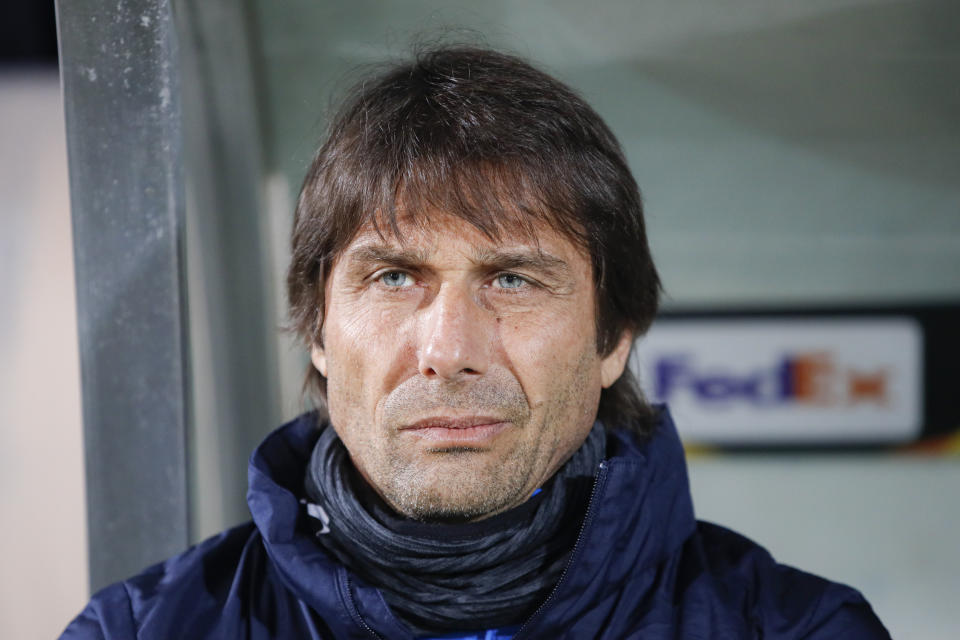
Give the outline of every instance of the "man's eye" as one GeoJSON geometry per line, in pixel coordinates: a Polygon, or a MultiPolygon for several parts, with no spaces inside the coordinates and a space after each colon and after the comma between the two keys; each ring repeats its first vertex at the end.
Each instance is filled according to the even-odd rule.
{"type": "Polygon", "coordinates": [[[498,287],[506,289],[516,289],[526,284],[525,279],[518,275],[509,273],[497,275],[496,282],[498,287]]]}
{"type": "Polygon", "coordinates": [[[412,283],[410,276],[406,273],[401,271],[388,271],[380,276],[381,282],[388,287],[398,288],[407,286],[412,283]]]}

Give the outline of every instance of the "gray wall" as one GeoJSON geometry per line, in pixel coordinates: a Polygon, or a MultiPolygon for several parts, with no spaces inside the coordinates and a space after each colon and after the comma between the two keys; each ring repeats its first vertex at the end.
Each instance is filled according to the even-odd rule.
{"type": "Polygon", "coordinates": [[[87,540],[79,360],[66,151],[59,77],[53,68],[0,72],[0,363],[0,514],[0,547],[6,551],[0,576],[0,638],[54,638],[80,610],[88,597],[87,540]]]}

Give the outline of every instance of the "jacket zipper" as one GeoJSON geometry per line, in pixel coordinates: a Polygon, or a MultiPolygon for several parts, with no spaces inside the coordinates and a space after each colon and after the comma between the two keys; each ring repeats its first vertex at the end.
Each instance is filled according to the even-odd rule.
{"type": "Polygon", "coordinates": [[[588,504],[588,509],[567,563],[558,581],[547,598],[524,623],[512,640],[522,640],[526,631],[537,621],[551,604],[556,594],[562,586],[571,567],[576,560],[586,531],[591,523],[597,508],[594,498],[605,483],[609,466],[606,461],[602,461],[599,466],[599,472],[594,481],[588,504]]]}
{"type": "Polygon", "coordinates": [[[349,571],[344,570],[344,589],[354,616],[363,630],[371,637],[377,640],[384,640],[373,628],[369,626],[363,618],[357,606],[352,592],[349,571]]]}

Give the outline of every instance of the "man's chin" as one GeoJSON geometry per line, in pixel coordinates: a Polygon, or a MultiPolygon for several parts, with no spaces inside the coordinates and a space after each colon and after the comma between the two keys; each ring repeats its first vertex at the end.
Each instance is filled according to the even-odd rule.
{"type": "Polygon", "coordinates": [[[476,520],[491,516],[521,504],[529,496],[531,476],[536,466],[533,462],[535,458],[526,447],[516,446],[506,453],[463,444],[446,443],[429,451],[397,449],[385,460],[389,463],[374,468],[368,478],[388,504],[401,515],[420,521],[457,522],[476,520]]]}
{"type": "Polygon", "coordinates": [[[467,522],[482,519],[513,507],[523,501],[522,488],[492,481],[487,477],[478,477],[472,473],[467,474],[457,473],[455,468],[451,472],[441,477],[421,477],[419,482],[407,483],[385,493],[384,497],[394,510],[406,517],[423,522],[467,522]]]}

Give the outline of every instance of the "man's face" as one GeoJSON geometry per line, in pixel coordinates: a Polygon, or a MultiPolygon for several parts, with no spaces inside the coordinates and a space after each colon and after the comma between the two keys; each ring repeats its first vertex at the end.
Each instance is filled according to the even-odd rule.
{"type": "Polygon", "coordinates": [[[495,242],[469,224],[446,214],[435,214],[429,229],[401,222],[399,239],[364,228],[335,261],[326,281],[323,344],[314,347],[311,360],[326,379],[330,420],[362,476],[396,511],[419,520],[479,519],[521,504],[557,470],[582,443],[595,420],[601,389],[613,383],[623,370],[631,342],[628,334],[606,358],[597,354],[595,338],[595,292],[588,255],[564,237],[543,224],[534,239],[507,231],[495,242]]]}

